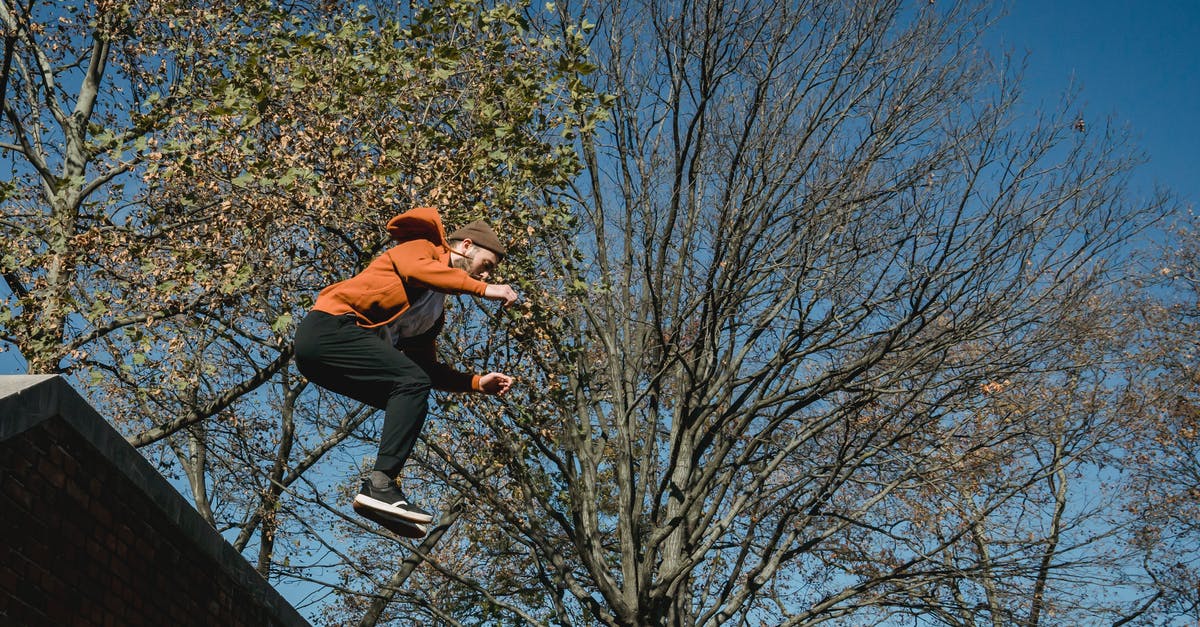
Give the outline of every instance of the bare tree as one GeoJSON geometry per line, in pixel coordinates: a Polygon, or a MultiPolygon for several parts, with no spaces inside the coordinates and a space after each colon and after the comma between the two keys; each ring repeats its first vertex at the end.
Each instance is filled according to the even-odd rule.
{"type": "Polygon", "coordinates": [[[1126,254],[1143,227],[1171,208],[1169,196],[1135,202],[1125,188],[1134,160],[1120,135],[1099,122],[1079,126],[1074,102],[1034,120],[1019,115],[1020,74],[981,55],[979,37],[991,20],[981,2],[576,1],[518,8],[496,3],[373,4],[377,13],[323,2],[286,16],[265,2],[181,7],[127,1],[72,9],[2,3],[13,68],[4,103],[6,166],[3,273],[13,295],[0,306],[0,335],[39,369],[65,371],[86,386],[146,455],[187,482],[199,511],[269,576],[300,580],[330,594],[311,609],[330,623],[697,625],[934,622],[956,625],[1107,621],[1120,625],[1187,608],[1195,564],[1164,560],[1172,541],[1187,542],[1190,494],[1165,455],[1136,480],[1109,477],[1152,433],[1190,461],[1194,402],[1176,403],[1171,420],[1149,421],[1157,397],[1136,386],[1118,363],[1133,337],[1123,299],[1126,254]],[[519,385],[506,399],[441,398],[409,485],[443,510],[428,538],[406,542],[348,515],[344,505],[373,435],[372,412],[318,392],[290,370],[290,331],[317,289],[361,267],[383,243],[378,226],[398,208],[442,190],[451,223],[487,214],[513,244],[505,279],[521,284],[526,301],[503,314],[455,300],[444,358],[516,373],[519,385]],[[1092,593],[1119,583],[1128,594],[1110,601],[1092,593]]]}
{"type": "Polygon", "coordinates": [[[1165,197],[1135,203],[1125,192],[1126,175],[1136,162],[1120,136],[1100,123],[1081,133],[1074,102],[1034,120],[1018,115],[1019,75],[981,55],[979,37],[991,18],[975,3],[827,2],[650,2],[555,3],[561,16],[592,21],[596,89],[611,96],[610,118],[579,145],[587,167],[567,199],[578,218],[577,231],[546,240],[543,271],[527,279],[528,310],[503,321],[470,309],[461,313],[489,322],[488,335],[461,334],[457,349],[519,374],[520,388],[501,408],[463,404],[445,408],[450,425],[429,440],[438,461],[428,469],[478,510],[458,517],[457,538],[429,556],[429,587],[402,598],[422,613],[419,595],[450,586],[477,611],[454,615],[462,624],[481,624],[500,615],[519,622],[630,625],[871,623],[914,612],[952,624],[1045,624],[1055,612],[1086,618],[1130,616],[1109,604],[1070,604],[1109,582],[1103,542],[1128,528],[1108,520],[1086,477],[1118,443],[1116,417],[1098,420],[1096,402],[1120,398],[1101,374],[1113,343],[1090,322],[1115,319],[1109,298],[1120,290],[1126,246],[1170,205],[1165,197]],[[494,342],[497,329],[512,334],[507,350],[494,342]]]}

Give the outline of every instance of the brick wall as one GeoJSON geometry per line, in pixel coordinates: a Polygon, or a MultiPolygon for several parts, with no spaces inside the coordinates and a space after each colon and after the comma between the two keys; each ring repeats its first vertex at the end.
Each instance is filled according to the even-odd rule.
{"type": "Polygon", "coordinates": [[[217,532],[207,525],[179,494],[63,381],[56,377],[0,377],[0,625],[76,625],[80,626],[155,625],[290,626],[307,624],[217,532]]]}

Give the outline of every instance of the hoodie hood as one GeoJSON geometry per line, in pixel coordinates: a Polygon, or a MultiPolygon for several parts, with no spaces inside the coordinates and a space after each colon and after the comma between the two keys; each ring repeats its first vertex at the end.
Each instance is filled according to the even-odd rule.
{"type": "Polygon", "coordinates": [[[435,208],[429,207],[417,207],[396,216],[387,223],[387,231],[396,242],[403,242],[421,239],[429,241],[443,248],[448,248],[445,232],[440,216],[435,208]]]}

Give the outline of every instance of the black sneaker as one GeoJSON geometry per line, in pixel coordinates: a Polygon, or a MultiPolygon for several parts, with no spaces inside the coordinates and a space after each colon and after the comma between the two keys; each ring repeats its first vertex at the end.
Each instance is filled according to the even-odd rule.
{"type": "Polygon", "coordinates": [[[428,526],[409,522],[381,512],[354,501],[353,508],[356,513],[380,525],[386,529],[402,537],[413,539],[419,539],[425,537],[428,532],[428,526]]]}
{"type": "Polygon", "coordinates": [[[433,518],[431,513],[409,502],[402,492],[393,483],[382,489],[374,487],[369,479],[364,479],[360,493],[355,497],[354,502],[356,509],[361,506],[407,522],[423,524],[432,522],[433,518]]]}

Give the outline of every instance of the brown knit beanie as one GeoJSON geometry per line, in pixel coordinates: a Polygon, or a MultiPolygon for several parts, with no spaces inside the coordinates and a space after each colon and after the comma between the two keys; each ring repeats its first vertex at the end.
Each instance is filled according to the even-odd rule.
{"type": "Polygon", "coordinates": [[[507,252],[506,248],[502,245],[493,229],[484,220],[476,220],[456,230],[447,237],[450,241],[470,239],[474,245],[480,246],[496,254],[499,260],[503,259],[507,252]]]}

